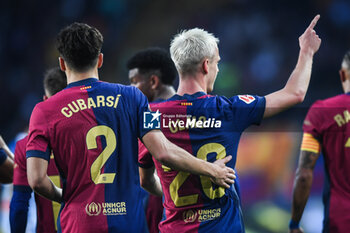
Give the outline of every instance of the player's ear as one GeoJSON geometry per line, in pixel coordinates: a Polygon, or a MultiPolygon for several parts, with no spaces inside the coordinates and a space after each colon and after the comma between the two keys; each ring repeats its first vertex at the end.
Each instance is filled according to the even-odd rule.
{"type": "Polygon", "coordinates": [[[46,101],[48,98],[46,95],[43,95],[43,101],[46,101]]]}
{"type": "Polygon", "coordinates": [[[209,59],[205,58],[202,63],[202,71],[205,75],[208,74],[209,70],[209,59]]]}
{"type": "Polygon", "coordinates": [[[66,67],[64,59],[61,57],[59,57],[59,64],[60,68],[64,73],[66,71],[66,67]]]}
{"type": "Polygon", "coordinates": [[[150,80],[152,90],[153,89],[157,89],[160,84],[160,80],[158,76],[156,75],[151,75],[150,80]]]}
{"type": "Polygon", "coordinates": [[[344,69],[340,69],[339,71],[340,79],[342,83],[346,81],[347,77],[346,76],[346,71],[344,69]]]}
{"type": "Polygon", "coordinates": [[[103,53],[100,53],[98,57],[98,68],[101,68],[103,63],[103,53]]]}

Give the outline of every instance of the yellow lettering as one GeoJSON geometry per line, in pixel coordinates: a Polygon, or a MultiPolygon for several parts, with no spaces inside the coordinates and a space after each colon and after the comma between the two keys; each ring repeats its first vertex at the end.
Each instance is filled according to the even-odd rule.
{"type": "Polygon", "coordinates": [[[64,116],[68,118],[72,116],[74,114],[70,111],[69,110],[67,107],[63,107],[61,110],[61,112],[64,116]],[[66,112],[67,111],[69,112],[66,112]]]}
{"type": "Polygon", "coordinates": [[[72,104],[73,104],[75,108],[72,108],[74,107],[70,104],[68,104],[68,107],[75,113],[79,111],[79,108],[77,104],[73,101],[72,100],[72,104]]]}
{"type": "Polygon", "coordinates": [[[116,108],[118,104],[120,96],[122,95],[120,94],[118,94],[114,104],[114,108],[116,108]]]}
{"type": "Polygon", "coordinates": [[[83,110],[87,108],[87,107],[84,100],[83,99],[79,99],[75,101],[78,103],[80,110],[83,110]]]}
{"type": "Polygon", "coordinates": [[[113,96],[109,96],[105,99],[107,100],[106,106],[108,107],[112,107],[113,105],[114,97],[113,96]]]}
{"type": "Polygon", "coordinates": [[[97,107],[105,106],[105,102],[103,101],[105,101],[105,97],[101,95],[100,95],[96,97],[97,103],[97,107]]]}
{"type": "Polygon", "coordinates": [[[341,115],[340,114],[336,114],[338,115],[334,116],[334,119],[337,123],[340,128],[344,123],[345,125],[345,122],[341,115]]]}
{"type": "Polygon", "coordinates": [[[96,105],[94,101],[90,96],[88,99],[88,106],[89,110],[91,107],[96,108],[96,105]]]}
{"type": "Polygon", "coordinates": [[[350,114],[348,110],[344,111],[344,118],[346,123],[348,123],[350,119],[350,114]]]}

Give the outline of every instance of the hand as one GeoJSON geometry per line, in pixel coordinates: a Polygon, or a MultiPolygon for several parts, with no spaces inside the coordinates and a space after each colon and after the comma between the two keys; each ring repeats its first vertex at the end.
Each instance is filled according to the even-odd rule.
{"type": "Polygon", "coordinates": [[[304,233],[303,229],[301,228],[298,228],[294,229],[289,229],[289,233],[304,233]]]}
{"type": "Polygon", "coordinates": [[[319,37],[316,33],[314,29],[315,26],[320,17],[320,15],[316,15],[314,19],[313,19],[308,27],[305,31],[299,38],[299,43],[301,51],[305,52],[308,54],[313,55],[317,52],[319,48],[321,43],[321,39],[319,37]]]}
{"type": "Polygon", "coordinates": [[[218,185],[225,188],[229,188],[231,184],[233,184],[236,177],[235,175],[235,171],[231,168],[224,165],[232,159],[232,156],[228,156],[224,158],[217,160],[213,163],[214,167],[215,170],[216,168],[216,176],[212,178],[211,177],[212,182],[213,182],[218,185]]]}

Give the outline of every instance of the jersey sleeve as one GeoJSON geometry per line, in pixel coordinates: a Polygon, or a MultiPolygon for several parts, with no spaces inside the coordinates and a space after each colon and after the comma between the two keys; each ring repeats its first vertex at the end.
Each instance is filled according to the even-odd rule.
{"type": "Polygon", "coordinates": [[[28,210],[29,206],[29,200],[31,196],[31,192],[24,192],[18,191],[14,189],[10,205],[10,224],[11,232],[14,233],[21,233],[25,232],[27,223],[28,210]]]}
{"type": "Polygon", "coordinates": [[[239,95],[230,98],[232,105],[233,117],[234,115],[235,122],[240,122],[240,125],[237,126],[238,129],[239,127],[242,131],[248,127],[253,124],[258,125],[259,125],[263,117],[265,110],[266,102],[265,97],[262,97],[254,95],[239,95]]]}
{"type": "Polygon", "coordinates": [[[146,168],[150,168],[154,166],[154,162],[153,161],[152,156],[143,143],[139,140],[139,152],[138,159],[139,167],[146,168]]]}
{"type": "Polygon", "coordinates": [[[16,143],[15,152],[14,162],[15,164],[14,166],[13,183],[16,186],[29,186],[27,178],[26,169],[26,146],[27,138],[24,138],[16,143]]]}
{"type": "Polygon", "coordinates": [[[5,151],[1,148],[0,149],[0,165],[2,165],[5,161],[7,159],[7,155],[5,151]]]}
{"type": "Polygon", "coordinates": [[[322,128],[321,130],[322,122],[324,120],[321,119],[322,115],[320,111],[321,105],[321,101],[316,101],[310,108],[307,114],[303,123],[303,129],[304,133],[306,133],[311,134],[314,138],[320,142],[322,133],[322,128]]]}
{"type": "Polygon", "coordinates": [[[138,137],[140,139],[147,133],[153,129],[143,127],[144,126],[144,112],[149,111],[150,111],[150,109],[148,101],[146,97],[147,96],[142,95],[144,94],[136,88],[134,88],[135,92],[135,102],[137,105],[137,115],[138,137]]]}
{"type": "Polygon", "coordinates": [[[51,150],[49,144],[49,135],[48,128],[45,115],[43,113],[38,104],[36,106],[33,111],[30,119],[28,139],[26,156],[27,158],[32,157],[37,157],[42,158],[48,161],[49,161],[50,157],[50,152],[51,150]]]}

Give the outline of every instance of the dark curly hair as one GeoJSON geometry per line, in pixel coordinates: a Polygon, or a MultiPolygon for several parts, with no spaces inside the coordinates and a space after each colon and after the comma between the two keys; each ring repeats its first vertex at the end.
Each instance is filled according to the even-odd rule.
{"type": "Polygon", "coordinates": [[[60,70],[61,69],[57,67],[55,68],[48,69],[45,73],[44,78],[44,88],[48,93],[48,94],[52,96],[53,95],[65,88],[67,85],[67,80],[66,76],[64,72],[60,70]]]}
{"type": "Polygon", "coordinates": [[[135,68],[139,68],[139,73],[145,75],[149,76],[153,74],[157,74],[163,83],[168,85],[172,85],[177,76],[177,71],[175,66],[169,54],[164,49],[158,48],[148,48],[137,53],[128,60],[127,64],[127,68],[130,70],[135,68]]]}
{"type": "Polygon", "coordinates": [[[103,37],[97,29],[86,24],[80,23],[73,23],[60,31],[57,37],[57,48],[60,54],[66,62],[71,69],[78,72],[83,72],[95,66],[102,47],[103,41],[103,37]]]}

